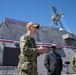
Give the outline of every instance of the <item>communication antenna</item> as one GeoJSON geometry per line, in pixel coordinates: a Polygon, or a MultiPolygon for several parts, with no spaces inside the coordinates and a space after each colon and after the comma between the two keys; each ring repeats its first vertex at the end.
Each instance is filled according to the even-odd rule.
{"type": "Polygon", "coordinates": [[[53,28],[57,26],[59,24],[62,26],[60,27],[64,29],[62,24],[60,20],[60,18],[64,16],[64,14],[62,13],[57,13],[57,10],[54,6],[52,7],[54,14],[52,17],[52,26],[50,27],[54,27],[53,28]]]}

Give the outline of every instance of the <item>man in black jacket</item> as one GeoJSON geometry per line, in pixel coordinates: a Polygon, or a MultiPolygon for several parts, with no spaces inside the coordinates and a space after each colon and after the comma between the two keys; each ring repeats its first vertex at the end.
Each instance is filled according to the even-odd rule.
{"type": "Polygon", "coordinates": [[[56,46],[57,45],[53,44],[51,46],[51,51],[47,53],[46,53],[44,61],[44,64],[47,70],[47,75],[61,75],[62,67],[62,61],[61,57],[58,53],[54,52],[56,51],[56,46]]]}

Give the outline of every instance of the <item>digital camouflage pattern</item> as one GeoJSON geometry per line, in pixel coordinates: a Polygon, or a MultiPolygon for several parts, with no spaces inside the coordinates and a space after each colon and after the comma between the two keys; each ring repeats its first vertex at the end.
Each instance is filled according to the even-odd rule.
{"type": "Polygon", "coordinates": [[[76,55],[74,55],[72,59],[72,67],[75,72],[76,72],[76,55]]]}
{"type": "Polygon", "coordinates": [[[20,48],[21,52],[19,56],[18,70],[18,75],[38,75],[37,68],[37,58],[39,55],[35,42],[34,38],[32,38],[27,35],[23,35],[20,39],[20,48]]]}

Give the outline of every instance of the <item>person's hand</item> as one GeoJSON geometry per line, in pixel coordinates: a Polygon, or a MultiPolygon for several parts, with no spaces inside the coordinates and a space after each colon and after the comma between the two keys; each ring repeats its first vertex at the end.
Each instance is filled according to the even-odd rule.
{"type": "Polygon", "coordinates": [[[38,52],[41,54],[45,53],[47,49],[46,47],[41,46],[38,48],[38,52]]]}

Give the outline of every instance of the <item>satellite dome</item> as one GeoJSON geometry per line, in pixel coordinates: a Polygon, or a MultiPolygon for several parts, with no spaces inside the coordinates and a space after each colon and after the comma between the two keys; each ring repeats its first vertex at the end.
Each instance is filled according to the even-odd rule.
{"type": "Polygon", "coordinates": [[[65,29],[61,28],[59,30],[61,31],[65,29]]]}

